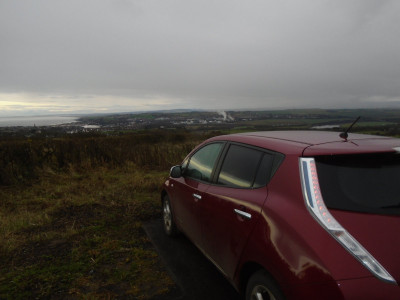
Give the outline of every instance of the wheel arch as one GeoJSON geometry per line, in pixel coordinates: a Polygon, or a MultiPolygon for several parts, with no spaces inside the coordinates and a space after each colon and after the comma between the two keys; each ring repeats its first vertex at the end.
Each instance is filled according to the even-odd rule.
{"type": "Polygon", "coordinates": [[[252,275],[257,272],[261,270],[265,270],[265,268],[261,265],[255,262],[246,262],[242,267],[239,274],[237,288],[238,286],[238,290],[242,297],[243,296],[244,296],[246,291],[247,283],[252,275]]]}
{"type": "Polygon", "coordinates": [[[162,189],[160,196],[160,201],[162,202],[165,196],[168,195],[167,191],[164,189],[162,189]]]}

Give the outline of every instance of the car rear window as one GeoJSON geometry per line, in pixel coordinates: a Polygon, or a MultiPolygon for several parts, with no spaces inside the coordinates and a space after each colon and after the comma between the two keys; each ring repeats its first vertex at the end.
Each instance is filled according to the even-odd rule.
{"type": "Polygon", "coordinates": [[[392,153],[382,154],[344,155],[315,157],[322,196],[328,208],[336,209],[379,214],[400,214],[400,155],[392,153]]]}

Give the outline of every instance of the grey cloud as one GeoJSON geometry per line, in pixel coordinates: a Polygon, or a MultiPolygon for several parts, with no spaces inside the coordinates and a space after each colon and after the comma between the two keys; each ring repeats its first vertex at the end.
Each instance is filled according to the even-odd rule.
{"type": "Polygon", "coordinates": [[[108,95],[135,99],[157,97],[176,98],[175,105],[190,107],[210,105],[220,108],[267,107],[335,107],[395,105],[400,97],[400,59],[400,41],[397,33],[400,23],[400,2],[375,0],[341,1],[326,0],[292,1],[185,1],[181,0],[161,1],[150,0],[142,1],[117,0],[57,1],[17,1],[5,0],[0,3],[0,60],[0,92],[18,92],[54,94],[95,96],[108,95]]]}

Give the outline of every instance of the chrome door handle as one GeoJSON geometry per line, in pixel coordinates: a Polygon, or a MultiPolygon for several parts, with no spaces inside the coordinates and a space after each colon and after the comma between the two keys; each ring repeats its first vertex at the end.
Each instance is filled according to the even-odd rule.
{"type": "Polygon", "coordinates": [[[251,214],[238,209],[234,209],[234,212],[238,215],[247,219],[251,219],[252,215],[251,214]]]}
{"type": "Polygon", "coordinates": [[[200,200],[202,199],[202,196],[198,194],[194,193],[193,194],[192,196],[197,199],[200,200]]]}

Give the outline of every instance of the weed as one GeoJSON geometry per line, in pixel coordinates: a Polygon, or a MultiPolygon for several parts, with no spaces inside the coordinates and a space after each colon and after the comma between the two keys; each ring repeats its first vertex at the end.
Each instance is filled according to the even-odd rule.
{"type": "Polygon", "coordinates": [[[150,218],[159,217],[159,189],[166,175],[163,171],[142,170],[132,163],[116,168],[101,167],[79,172],[75,170],[62,173],[54,173],[50,176],[44,171],[40,179],[28,186],[0,187],[0,194],[3,201],[0,205],[0,267],[2,271],[0,278],[0,298],[11,299],[42,298],[65,298],[110,299],[123,296],[138,299],[147,299],[164,294],[174,287],[174,283],[165,271],[141,226],[141,222],[150,218]]]}

